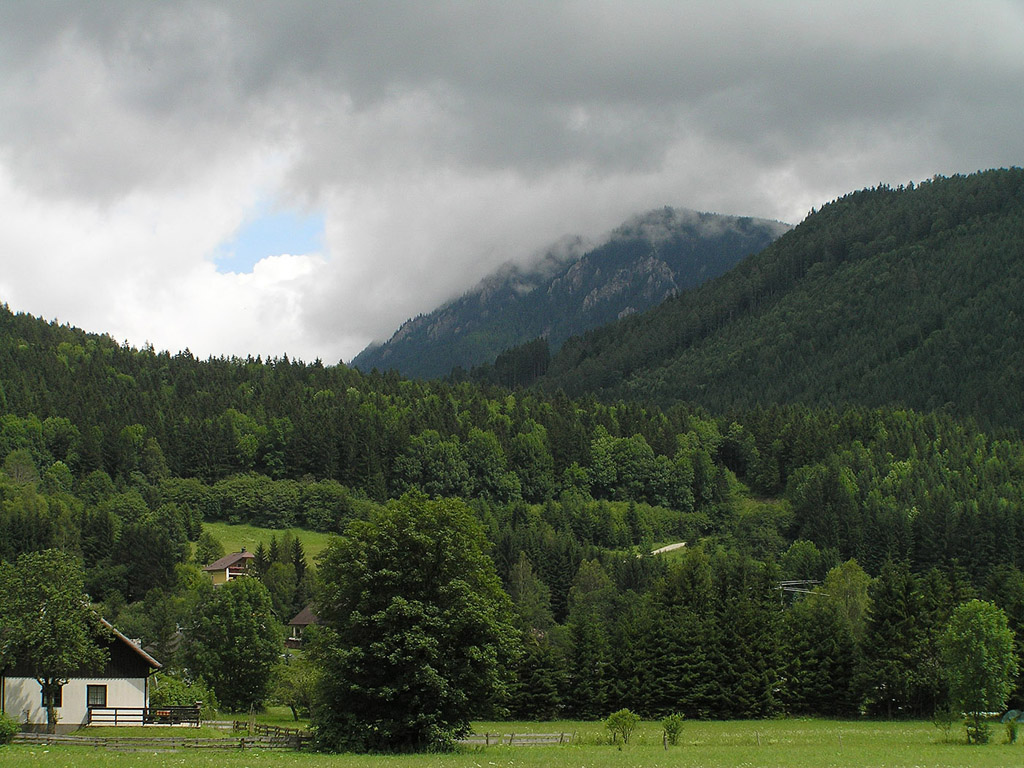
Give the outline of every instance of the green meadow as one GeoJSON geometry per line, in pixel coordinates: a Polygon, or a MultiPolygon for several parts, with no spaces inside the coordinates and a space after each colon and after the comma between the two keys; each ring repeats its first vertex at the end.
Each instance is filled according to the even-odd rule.
{"type": "Polygon", "coordinates": [[[784,719],[765,721],[687,722],[678,746],[663,748],[660,725],[646,721],[634,732],[628,745],[611,745],[602,724],[573,722],[535,723],[477,723],[476,733],[549,733],[561,731],[577,735],[571,745],[464,748],[456,753],[389,756],[339,755],[252,750],[110,751],[89,747],[15,745],[0,748],[0,764],[5,768],[88,768],[103,766],[158,768],[181,765],[206,767],[301,766],[308,768],[687,768],[813,768],[914,768],[1014,766],[1024,764],[1024,744],[1006,745],[1002,726],[992,725],[992,743],[980,746],[944,742],[941,732],[928,722],[837,721],[813,719],[784,719]]]}
{"type": "Polygon", "coordinates": [[[245,524],[230,524],[222,522],[203,522],[203,529],[208,532],[223,545],[225,553],[238,552],[244,546],[247,551],[254,552],[261,541],[268,548],[272,537],[276,537],[279,543],[286,534],[300,540],[307,558],[310,562],[325,549],[333,534],[319,532],[299,528],[281,529],[262,528],[245,524]]]}

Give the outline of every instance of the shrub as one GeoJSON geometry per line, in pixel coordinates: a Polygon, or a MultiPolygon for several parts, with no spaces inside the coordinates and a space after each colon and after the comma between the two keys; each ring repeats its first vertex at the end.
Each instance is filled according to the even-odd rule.
{"type": "Polygon", "coordinates": [[[668,744],[674,746],[678,744],[680,734],[682,730],[684,718],[683,714],[675,713],[664,718],[661,723],[668,744]]]}
{"type": "Polygon", "coordinates": [[[1024,720],[1024,712],[1015,709],[1011,709],[1003,715],[1000,722],[1004,724],[1005,728],[1007,744],[1013,744],[1017,741],[1019,724],[1024,720]]]}
{"type": "Polygon", "coordinates": [[[975,714],[967,716],[964,723],[967,733],[968,743],[973,744],[983,744],[988,743],[990,736],[990,728],[988,723],[983,719],[975,714]]]}
{"type": "Polygon", "coordinates": [[[952,731],[955,726],[962,721],[962,716],[951,708],[947,706],[936,710],[933,716],[933,723],[943,734],[942,738],[943,742],[948,743],[953,741],[952,731]]]}
{"type": "Polygon", "coordinates": [[[613,743],[615,743],[618,736],[622,737],[623,744],[627,744],[630,735],[635,728],[639,723],[641,719],[638,715],[625,708],[614,713],[607,718],[605,722],[606,728],[610,731],[613,743]]]}
{"type": "Polygon", "coordinates": [[[15,735],[20,729],[19,723],[4,713],[0,713],[0,745],[11,743],[15,735]]]}
{"type": "Polygon", "coordinates": [[[219,704],[214,693],[200,677],[194,680],[187,680],[174,673],[157,674],[155,684],[151,690],[150,705],[153,709],[168,706],[190,706],[197,702],[202,702],[201,713],[201,719],[213,719],[216,715],[219,704]]]}

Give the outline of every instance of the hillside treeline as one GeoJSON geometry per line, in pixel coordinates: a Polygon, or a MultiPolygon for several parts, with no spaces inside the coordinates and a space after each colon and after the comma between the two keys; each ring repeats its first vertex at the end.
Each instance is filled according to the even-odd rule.
{"type": "MultiPolygon", "coordinates": [[[[1024,443],[996,438],[950,417],[895,409],[770,407],[717,416],[684,404],[661,408],[459,384],[427,383],[290,360],[206,360],[139,349],[4,310],[0,315],[0,558],[11,563],[22,553],[56,547],[81,558],[90,595],[125,632],[143,638],[173,667],[176,627],[186,625],[202,582],[203,522],[217,520],[334,531],[407,490],[464,498],[484,525],[498,572],[519,613],[523,649],[514,694],[503,705],[516,716],[599,715],[626,706],[650,714],[679,710],[694,716],[763,716],[779,712],[924,714],[944,700],[934,643],[954,605],[981,595],[1005,608],[1019,637],[1024,623],[1024,582],[1017,553],[1024,551],[1024,443]],[[820,595],[797,597],[779,587],[788,578],[824,583],[820,595]],[[684,541],[688,546],[669,555],[650,556],[656,545],[684,541]]],[[[269,557],[262,578],[281,622],[313,587],[301,550],[269,557]]]]}
{"type": "Polygon", "coordinates": [[[895,187],[883,186],[851,193],[811,213],[804,222],[721,277],[643,313],[569,340],[554,358],[543,381],[549,389],[608,398],[645,399],[668,403],[691,399],[715,411],[794,403],[825,407],[850,404],[936,410],[974,419],[989,429],[1024,428],[1023,383],[1024,327],[1024,170],[1015,167],[895,187]]]}

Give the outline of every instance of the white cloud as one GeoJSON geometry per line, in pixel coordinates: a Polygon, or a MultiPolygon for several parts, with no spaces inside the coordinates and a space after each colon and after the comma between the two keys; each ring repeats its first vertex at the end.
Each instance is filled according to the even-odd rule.
{"type": "Polygon", "coordinates": [[[113,204],[90,204],[75,200],[48,200],[15,188],[9,176],[0,177],[0,208],[5,211],[5,223],[0,229],[0,253],[4,254],[3,299],[15,309],[70,323],[140,345],[146,342],[174,352],[188,347],[198,355],[238,354],[317,357],[316,350],[303,344],[303,299],[322,275],[327,263],[322,254],[271,256],[257,263],[248,274],[219,274],[209,256],[243,222],[245,211],[263,186],[266,168],[256,168],[235,178],[223,171],[202,178],[194,187],[167,194],[134,193],[113,204]]]}

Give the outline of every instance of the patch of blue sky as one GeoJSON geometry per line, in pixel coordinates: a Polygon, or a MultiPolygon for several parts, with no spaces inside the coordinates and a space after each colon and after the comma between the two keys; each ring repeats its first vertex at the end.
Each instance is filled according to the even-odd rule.
{"type": "Polygon", "coordinates": [[[323,213],[305,213],[288,209],[274,209],[267,207],[260,209],[243,223],[231,239],[220,244],[212,254],[219,273],[250,273],[257,262],[270,256],[285,254],[305,254],[323,251],[325,222],[323,213]]]}

